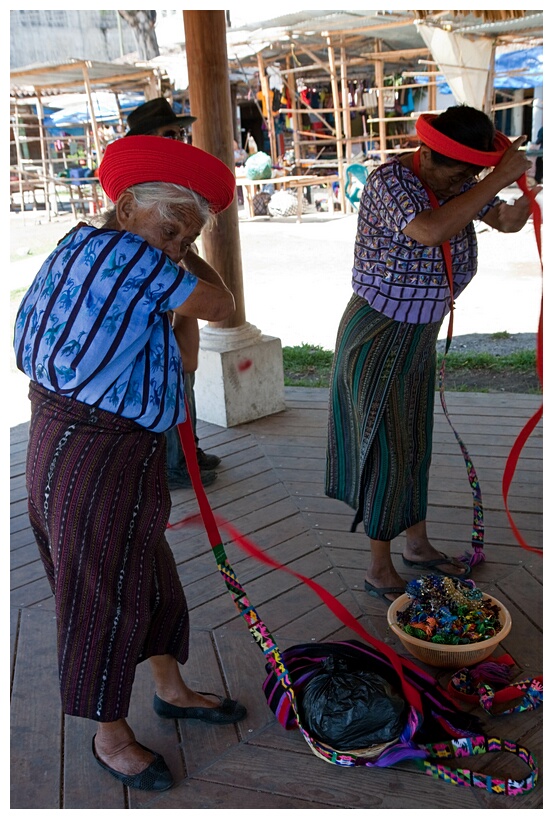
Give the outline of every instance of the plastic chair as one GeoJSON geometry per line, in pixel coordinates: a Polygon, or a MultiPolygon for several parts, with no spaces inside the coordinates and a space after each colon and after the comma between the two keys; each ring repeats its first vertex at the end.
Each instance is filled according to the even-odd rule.
{"type": "Polygon", "coordinates": [[[353,207],[355,211],[358,211],[359,203],[364,186],[368,176],[368,168],[361,164],[350,164],[346,170],[346,180],[345,193],[346,197],[353,207]]]}

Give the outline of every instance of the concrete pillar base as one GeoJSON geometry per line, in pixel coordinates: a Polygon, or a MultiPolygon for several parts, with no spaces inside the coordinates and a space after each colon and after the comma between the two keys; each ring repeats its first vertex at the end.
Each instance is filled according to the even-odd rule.
{"type": "Polygon", "coordinates": [[[253,325],[247,323],[237,328],[218,328],[207,325],[201,329],[199,359],[194,388],[197,418],[224,427],[230,427],[285,410],[282,348],[280,339],[264,335],[253,325]]]}

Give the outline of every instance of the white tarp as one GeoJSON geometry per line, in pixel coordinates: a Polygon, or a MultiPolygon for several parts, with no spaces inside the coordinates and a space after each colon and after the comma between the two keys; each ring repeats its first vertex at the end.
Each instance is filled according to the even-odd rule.
{"type": "Polygon", "coordinates": [[[417,28],[449,86],[458,104],[467,104],[479,110],[484,110],[488,76],[492,57],[492,41],[483,37],[473,41],[459,35],[428,25],[418,24],[417,28]]]}

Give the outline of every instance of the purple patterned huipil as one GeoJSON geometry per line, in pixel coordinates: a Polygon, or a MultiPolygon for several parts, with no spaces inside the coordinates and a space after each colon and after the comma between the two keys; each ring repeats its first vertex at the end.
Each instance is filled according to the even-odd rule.
{"type": "MultiPolygon", "coordinates": [[[[380,166],[369,176],[363,192],[359,211],[352,282],[354,292],[368,302],[374,309],[397,321],[418,324],[424,324],[442,320],[449,312],[451,300],[446,270],[441,247],[427,247],[406,236],[402,231],[416,215],[432,207],[422,184],[412,172],[395,159],[380,166]]],[[[475,275],[477,268],[477,243],[474,226],[472,222],[450,240],[453,259],[454,297],[458,296],[475,275]]],[[[477,216],[481,218],[499,201],[495,197],[477,216]]],[[[471,181],[463,187],[461,193],[470,189],[477,182],[471,181]]]]}

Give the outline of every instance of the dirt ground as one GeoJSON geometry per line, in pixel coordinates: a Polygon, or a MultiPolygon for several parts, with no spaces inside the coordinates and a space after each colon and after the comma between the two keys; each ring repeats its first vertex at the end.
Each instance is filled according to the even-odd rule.
{"type": "Polygon", "coordinates": [[[445,386],[447,391],[480,392],[495,393],[501,392],[518,393],[533,393],[540,392],[540,384],[539,379],[535,371],[509,371],[493,372],[486,370],[470,369],[448,373],[446,365],[445,386]]]}
{"type": "MultiPolygon", "coordinates": [[[[484,392],[493,392],[534,393],[540,391],[540,382],[536,369],[520,370],[504,370],[496,372],[492,370],[478,369],[448,370],[446,357],[445,376],[445,390],[484,392]]],[[[449,352],[460,354],[464,352],[471,353],[487,353],[494,356],[506,356],[519,351],[535,351],[537,339],[535,333],[521,333],[511,334],[505,338],[499,338],[494,334],[475,334],[453,337],[449,352]]],[[[438,354],[443,353],[446,343],[442,341],[438,345],[438,354]]]]}

